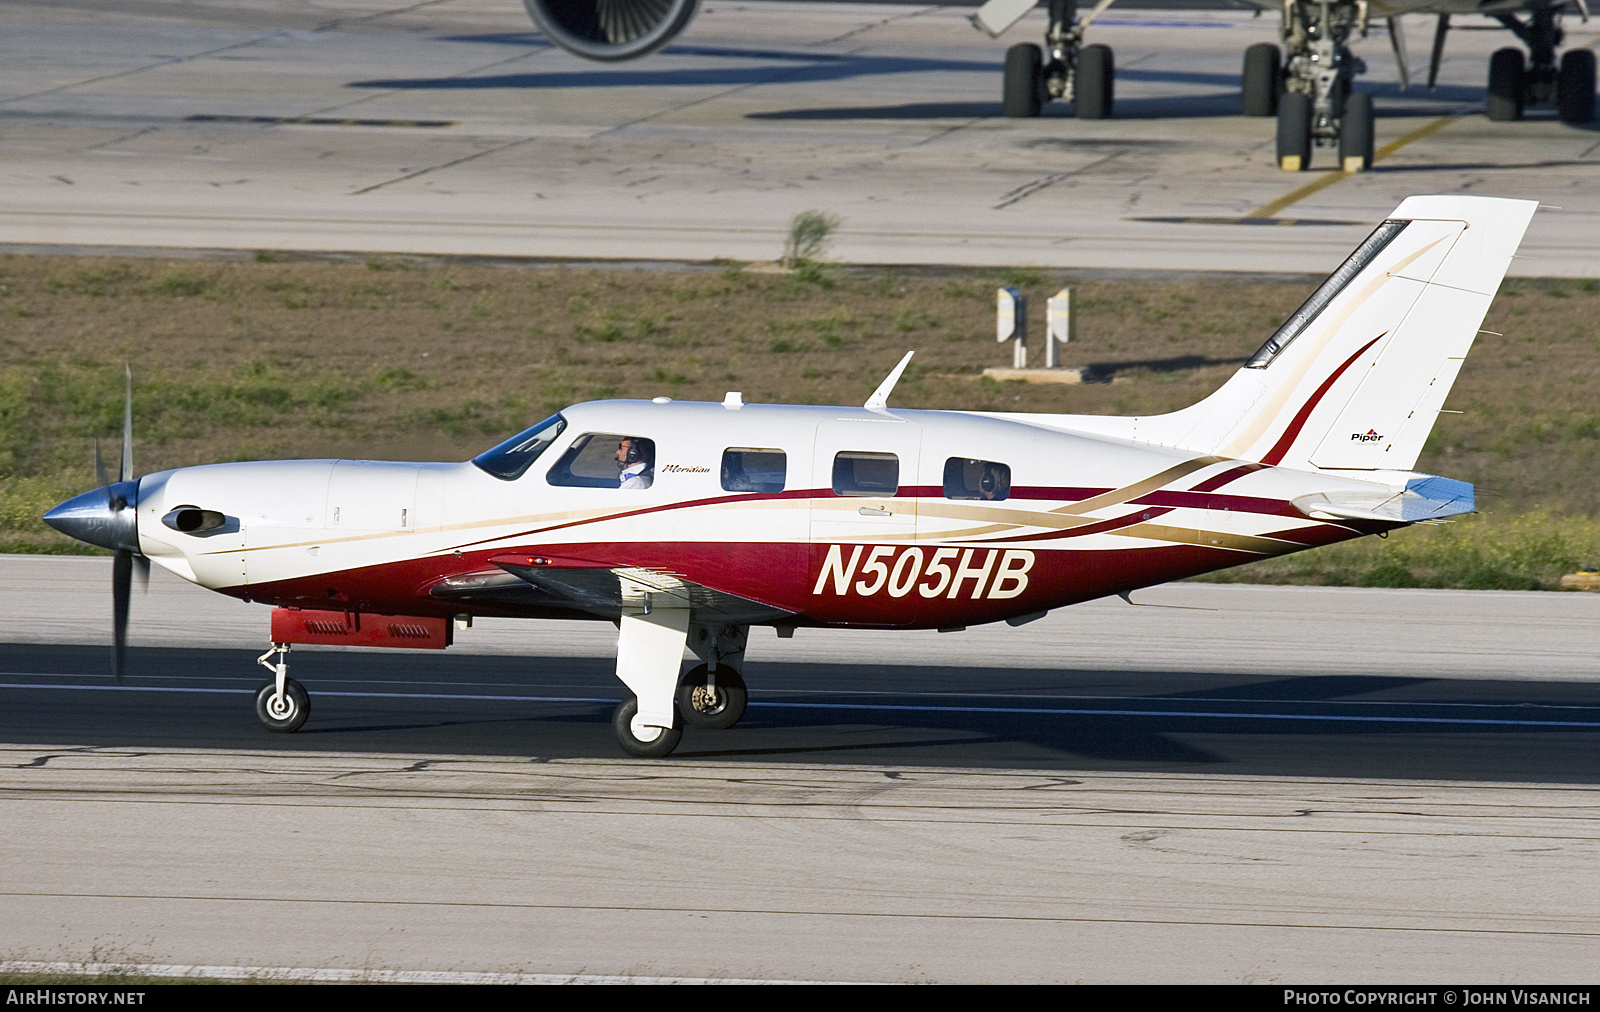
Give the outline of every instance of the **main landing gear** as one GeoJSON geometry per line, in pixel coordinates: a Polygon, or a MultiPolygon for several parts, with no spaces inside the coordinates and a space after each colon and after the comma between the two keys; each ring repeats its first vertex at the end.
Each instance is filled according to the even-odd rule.
{"type": "Polygon", "coordinates": [[[1114,92],[1114,56],[1108,45],[1083,45],[1083,36],[1089,19],[1078,21],[1076,0],[1046,0],[1049,20],[1046,36],[1047,56],[1040,46],[1030,43],[1016,44],[1007,51],[1003,80],[1003,112],[1008,117],[1022,118],[1038,116],[1044,102],[1052,99],[1073,103],[1076,116],[1081,119],[1106,119],[1112,115],[1114,92]]]}
{"type": "Polygon", "coordinates": [[[1569,49],[1557,62],[1556,51],[1563,39],[1563,32],[1557,21],[1559,5],[1531,9],[1525,22],[1512,14],[1500,14],[1495,17],[1529,48],[1528,57],[1514,47],[1499,48],[1491,57],[1488,75],[1487,117],[1493,121],[1512,121],[1521,119],[1527,104],[1554,104],[1562,121],[1571,124],[1587,123],[1595,117],[1596,57],[1592,49],[1569,49]]]}
{"type": "Polygon", "coordinates": [[[611,724],[618,743],[627,754],[642,758],[661,758],[671,753],[680,742],[684,723],[707,729],[732,728],[744,714],[748,694],[740,673],[748,636],[747,625],[691,623],[688,601],[671,593],[625,593],[624,611],[619,621],[617,676],[633,694],[618,705],[611,724]],[[684,646],[688,647],[704,662],[680,678],[684,646]]]}

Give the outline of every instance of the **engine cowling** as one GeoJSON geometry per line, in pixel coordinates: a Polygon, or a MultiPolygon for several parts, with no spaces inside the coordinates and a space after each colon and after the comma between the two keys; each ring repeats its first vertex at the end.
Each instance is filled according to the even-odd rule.
{"type": "Polygon", "coordinates": [[[556,45],[585,58],[603,61],[621,61],[645,55],[665,45],[683,31],[695,14],[699,0],[524,0],[524,4],[537,27],[556,45]]]}

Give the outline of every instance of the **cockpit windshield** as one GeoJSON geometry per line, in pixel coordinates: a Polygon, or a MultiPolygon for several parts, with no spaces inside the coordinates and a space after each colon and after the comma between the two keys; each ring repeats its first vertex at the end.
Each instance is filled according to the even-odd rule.
{"type": "Polygon", "coordinates": [[[557,413],[472,459],[472,463],[499,479],[510,481],[521,477],[535,461],[559,436],[567,426],[566,420],[557,413]]]}

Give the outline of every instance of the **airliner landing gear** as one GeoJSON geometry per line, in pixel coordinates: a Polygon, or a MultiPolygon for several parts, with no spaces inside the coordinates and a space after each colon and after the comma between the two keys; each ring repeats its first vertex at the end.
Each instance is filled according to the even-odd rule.
{"type": "Polygon", "coordinates": [[[1025,118],[1039,115],[1043,102],[1052,99],[1073,103],[1076,116],[1081,119],[1102,119],[1111,117],[1114,97],[1114,56],[1109,46],[1083,44],[1083,34],[1100,7],[1080,21],[1077,17],[1077,0],[1047,0],[1049,23],[1045,38],[1048,54],[1032,42],[1012,46],[1007,52],[1003,81],[1003,111],[1007,117],[1025,118]]]}
{"type": "Polygon", "coordinates": [[[1528,59],[1513,46],[1497,50],[1490,59],[1486,115],[1492,121],[1513,121],[1521,118],[1528,103],[1554,105],[1562,122],[1574,124],[1585,123],[1594,118],[1596,79],[1595,53],[1587,49],[1571,49],[1557,62],[1556,51],[1563,39],[1563,32],[1557,21],[1557,6],[1533,8],[1524,22],[1512,14],[1496,15],[1497,19],[1529,48],[1528,59]]]}
{"type": "Polygon", "coordinates": [[[255,696],[255,710],[258,721],[268,730],[277,733],[291,733],[298,730],[305,722],[309,714],[309,697],[302,685],[287,676],[287,656],[290,646],[285,643],[275,643],[257,662],[274,674],[274,680],[263,686],[255,696]]]}
{"type": "MultiPolygon", "coordinates": [[[[1351,32],[1365,26],[1361,23],[1366,6],[1329,0],[1294,0],[1284,5],[1282,35],[1287,56],[1282,69],[1283,93],[1278,99],[1277,159],[1284,172],[1310,169],[1312,147],[1335,147],[1340,155],[1340,168],[1349,173],[1371,168],[1374,146],[1371,99],[1365,96],[1352,116],[1348,107],[1353,79],[1366,65],[1351,53],[1347,44],[1351,32]]],[[[1251,75],[1251,50],[1246,53],[1247,89],[1242,101],[1248,115],[1266,105],[1260,93],[1271,54],[1255,52],[1256,71],[1251,75]]]]}

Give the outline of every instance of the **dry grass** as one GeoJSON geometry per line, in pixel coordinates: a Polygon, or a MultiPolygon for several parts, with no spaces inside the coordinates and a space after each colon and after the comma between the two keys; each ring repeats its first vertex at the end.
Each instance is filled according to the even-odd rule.
{"type": "MultiPolygon", "coordinates": [[[[734,388],[753,401],[860,403],[907,348],[919,351],[893,399],[901,406],[1121,413],[1159,412],[1189,404],[1216,388],[1308,292],[1306,283],[1218,282],[1092,282],[1080,284],[1080,340],[1069,352],[1070,363],[1115,365],[1112,382],[1075,387],[996,384],[977,374],[1010,358],[993,340],[993,293],[997,284],[1018,284],[1032,300],[1034,324],[1061,278],[1031,271],[981,272],[953,277],[854,276],[818,267],[792,276],[753,274],[732,266],[717,274],[312,262],[294,263],[7,257],[0,264],[0,549],[72,550],[36,521],[42,509],[92,482],[92,440],[116,441],[120,427],[122,362],[131,362],[136,378],[137,467],[141,472],[214,460],[314,455],[461,460],[543,415],[578,400],[610,396],[716,399],[734,388]]],[[[1600,418],[1592,391],[1600,362],[1600,295],[1594,282],[1509,282],[1484,326],[1505,336],[1482,335],[1449,403],[1467,413],[1443,417],[1418,466],[1477,483],[1490,513],[1519,514],[1540,505],[1558,515],[1595,516],[1600,418]]]]}

